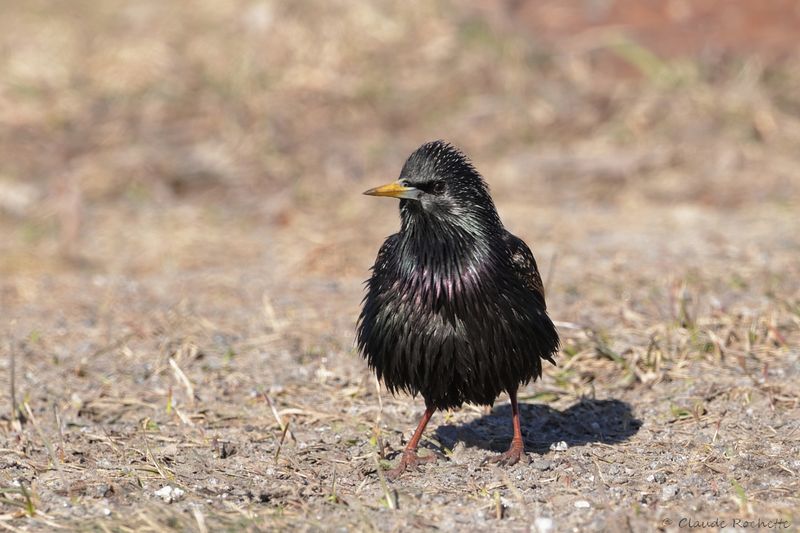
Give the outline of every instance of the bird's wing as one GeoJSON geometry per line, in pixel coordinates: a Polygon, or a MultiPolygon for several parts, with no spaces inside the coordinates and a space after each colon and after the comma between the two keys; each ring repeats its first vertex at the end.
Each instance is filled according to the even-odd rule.
{"type": "Polygon", "coordinates": [[[542,306],[546,309],[544,288],[540,273],[539,273],[536,261],[531,251],[524,241],[506,231],[503,238],[511,255],[512,264],[517,274],[526,287],[532,291],[541,302],[542,306]]]}

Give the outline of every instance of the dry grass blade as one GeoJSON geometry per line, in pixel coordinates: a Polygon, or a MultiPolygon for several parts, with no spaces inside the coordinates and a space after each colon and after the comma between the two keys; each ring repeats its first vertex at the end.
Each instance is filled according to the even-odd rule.
{"type": "Polygon", "coordinates": [[[179,366],[173,357],[169,357],[169,364],[173,371],[178,382],[182,384],[186,390],[186,393],[190,404],[194,404],[195,399],[194,386],[186,375],[179,366]]]}
{"type": "MultiPolygon", "coordinates": [[[[262,396],[270,408],[273,415],[279,427],[284,434],[288,431],[288,423],[284,424],[278,411],[271,398],[266,392],[262,392],[262,396]]],[[[297,441],[293,434],[289,430],[288,435],[294,442],[298,442],[297,441]]]]}
{"type": "Polygon", "coordinates": [[[192,513],[194,517],[197,524],[198,530],[201,533],[207,533],[208,531],[206,524],[205,518],[200,508],[196,506],[192,506],[192,513]]]}
{"type": "Polygon", "coordinates": [[[194,422],[188,417],[183,412],[183,411],[176,406],[173,406],[173,409],[176,415],[178,416],[182,423],[188,426],[193,427],[195,426],[194,422]]]}
{"type": "Polygon", "coordinates": [[[376,451],[373,455],[377,474],[381,488],[383,492],[386,504],[390,510],[397,510],[396,493],[390,490],[380,462],[380,459],[376,451]]]}
{"type": "Polygon", "coordinates": [[[13,526],[13,525],[5,523],[5,521],[0,521],[0,527],[4,529],[9,531],[22,533],[27,530],[24,530],[13,526]]]}
{"type": "Polygon", "coordinates": [[[280,439],[274,455],[274,462],[277,464],[279,456],[282,450],[282,447],[285,441],[286,436],[289,430],[289,423],[287,422],[284,426],[282,430],[280,439]]]}
{"type": "Polygon", "coordinates": [[[9,358],[9,396],[11,408],[10,416],[10,420],[13,426],[17,424],[17,411],[18,409],[16,397],[16,352],[11,334],[9,334],[7,343],[9,358]]]}
{"type": "Polygon", "coordinates": [[[68,490],[70,485],[66,475],[63,470],[62,465],[49,438],[47,437],[38,423],[29,405],[26,401],[23,405],[29,421],[36,431],[45,446],[46,450],[54,468],[58,471],[62,481],[64,490],[68,490]]]}
{"type": "Polygon", "coordinates": [[[149,419],[145,419],[141,428],[141,432],[146,452],[146,457],[154,467],[156,472],[165,480],[170,480],[175,477],[164,468],[163,468],[150,449],[149,442],[147,435],[147,424],[149,423],[149,419]]]}
{"type": "Polygon", "coordinates": [[[385,459],[385,445],[383,440],[382,425],[383,401],[381,391],[380,381],[379,381],[376,376],[374,381],[378,400],[378,408],[373,431],[376,441],[377,448],[380,459],[385,459]]]}

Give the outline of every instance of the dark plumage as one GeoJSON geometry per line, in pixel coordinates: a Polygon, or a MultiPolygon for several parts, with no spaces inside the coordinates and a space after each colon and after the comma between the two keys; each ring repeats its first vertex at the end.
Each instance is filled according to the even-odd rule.
{"type": "Polygon", "coordinates": [[[415,450],[425,424],[435,410],[458,407],[465,402],[490,406],[502,391],[510,393],[515,420],[515,438],[510,452],[501,458],[513,463],[523,454],[515,394],[518,386],[542,375],[542,359],[552,362],[559,345],[558,334],[546,311],[543,287],[533,254],[524,242],[504,229],[483,178],[460,151],[441,140],[422,145],[407,160],[397,182],[368,191],[364,194],[400,197],[401,230],[384,241],[373,267],[358,326],[357,341],[361,353],[390,391],[404,390],[424,397],[427,411],[398,468],[390,474],[398,474],[418,461],[415,450]]]}

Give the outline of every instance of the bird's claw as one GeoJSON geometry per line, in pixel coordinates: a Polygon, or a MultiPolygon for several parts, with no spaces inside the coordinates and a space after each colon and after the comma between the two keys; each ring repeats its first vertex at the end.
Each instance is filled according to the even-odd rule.
{"type": "Polygon", "coordinates": [[[508,451],[497,456],[484,459],[483,464],[495,464],[506,467],[512,466],[522,461],[528,462],[528,458],[524,450],[524,446],[512,444],[508,451]]]}
{"type": "Polygon", "coordinates": [[[422,464],[430,462],[435,462],[437,459],[436,455],[431,455],[419,456],[416,452],[410,451],[404,451],[398,464],[395,468],[386,471],[385,475],[387,479],[392,480],[397,478],[408,469],[417,469],[422,464]]]}

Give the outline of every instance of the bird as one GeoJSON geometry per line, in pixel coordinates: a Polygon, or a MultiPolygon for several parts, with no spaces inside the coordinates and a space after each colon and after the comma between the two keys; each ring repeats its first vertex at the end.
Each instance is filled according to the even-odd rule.
{"type": "Polygon", "coordinates": [[[364,195],[399,198],[400,230],[384,240],[371,271],[357,324],[356,342],[359,353],[392,394],[402,391],[424,397],[425,412],[395,467],[385,473],[390,480],[437,457],[418,455],[417,450],[425,428],[436,410],[459,408],[463,403],[490,406],[503,391],[509,395],[512,413],[513,437],[507,452],[485,461],[510,466],[526,458],[517,399],[518,388],[542,376],[542,360],[555,364],[560,341],[557,330],[547,312],[543,283],[533,254],[524,241],[504,229],[485,180],[462,151],[443,139],[423,144],[408,157],[396,181],[365,191],[364,195]]]}

